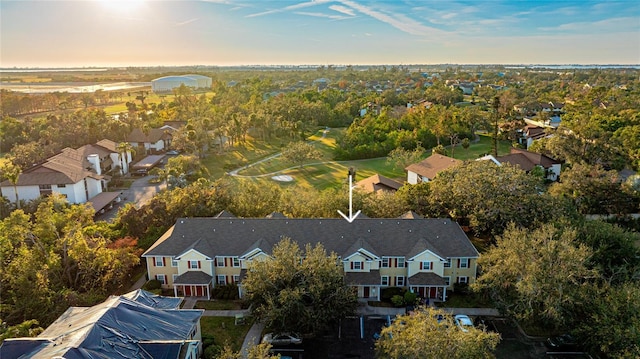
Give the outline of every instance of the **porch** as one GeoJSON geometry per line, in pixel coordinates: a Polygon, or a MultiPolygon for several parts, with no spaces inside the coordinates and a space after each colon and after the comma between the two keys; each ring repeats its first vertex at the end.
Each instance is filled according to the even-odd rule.
{"type": "Polygon", "coordinates": [[[205,300],[211,300],[211,295],[212,281],[213,277],[201,271],[189,271],[175,278],[173,288],[174,286],[174,294],[176,297],[180,296],[185,297],[202,297],[207,299],[205,300]]]}

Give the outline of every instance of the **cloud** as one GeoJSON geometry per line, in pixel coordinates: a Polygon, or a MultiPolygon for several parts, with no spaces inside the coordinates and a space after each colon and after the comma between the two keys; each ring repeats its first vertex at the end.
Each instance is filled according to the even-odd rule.
{"type": "Polygon", "coordinates": [[[175,26],[183,26],[190,23],[194,22],[198,20],[198,18],[194,18],[184,21],[175,23],[175,26]]]}
{"type": "Polygon", "coordinates": [[[354,11],[352,9],[339,5],[333,5],[329,6],[329,9],[336,11],[349,16],[354,17],[355,15],[354,11]]]}
{"type": "Polygon", "coordinates": [[[443,34],[443,31],[430,27],[423,24],[402,14],[394,13],[388,14],[350,0],[337,0],[342,4],[363,14],[394,27],[404,32],[414,35],[433,35],[436,33],[443,34]]]}
{"type": "Polygon", "coordinates": [[[339,15],[332,15],[323,13],[313,12],[295,12],[295,14],[316,17],[333,19],[334,20],[342,20],[350,18],[345,16],[339,15]]]}
{"type": "Polygon", "coordinates": [[[290,5],[279,9],[275,9],[253,14],[247,15],[248,18],[261,16],[278,13],[295,10],[316,6],[325,3],[332,1],[330,0],[314,0],[310,1],[292,5],[290,5]]]}
{"type": "Polygon", "coordinates": [[[577,22],[560,24],[560,25],[552,27],[541,27],[537,30],[552,32],[571,32],[594,33],[600,33],[604,32],[613,33],[632,31],[637,31],[640,27],[638,23],[638,19],[634,17],[620,17],[616,18],[611,18],[603,20],[591,22],[577,22]]]}

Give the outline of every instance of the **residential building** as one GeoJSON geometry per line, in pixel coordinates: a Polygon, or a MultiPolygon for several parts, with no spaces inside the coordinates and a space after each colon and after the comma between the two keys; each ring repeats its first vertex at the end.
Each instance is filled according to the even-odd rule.
{"type": "Polygon", "coordinates": [[[355,183],[356,186],[362,189],[366,192],[371,193],[376,193],[381,191],[388,192],[394,192],[398,190],[403,184],[394,180],[388,178],[378,174],[376,174],[365,179],[359,181],[355,183]]]}
{"type": "Polygon", "coordinates": [[[163,126],[163,128],[155,128],[151,129],[146,133],[139,129],[134,129],[127,137],[126,141],[130,143],[135,148],[137,152],[142,154],[153,153],[157,153],[165,151],[171,146],[172,134],[175,130],[169,126],[163,126]]]}
{"type": "Polygon", "coordinates": [[[432,181],[438,173],[442,171],[453,167],[463,162],[462,161],[440,154],[432,154],[432,155],[418,163],[412,164],[405,168],[407,172],[407,182],[411,184],[415,184],[432,181]]]}
{"type": "Polygon", "coordinates": [[[531,171],[536,167],[540,167],[544,169],[546,179],[553,181],[558,180],[561,170],[561,162],[554,159],[543,154],[528,151],[516,148],[511,148],[511,152],[509,155],[499,156],[496,159],[501,163],[509,163],[515,166],[518,166],[527,172],[531,171]]]}
{"type": "Polygon", "coordinates": [[[26,169],[21,173],[15,186],[7,180],[0,183],[0,193],[10,201],[15,202],[17,190],[18,199],[26,201],[33,200],[41,196],[57,193],[65,197],[68,202],[76,204],[91,201],[105,205],[116,198],[121,192],[106,192],[107,184],[112,176],[108,175],[114,171],[128,172],[131,161],[131,152],[119,153],[115,142],[105,139],[94,144],[86,145],[77,149],[65,148],[59,153],[32,167],[26,169]]]}
{"type": "Polygon", "coordinates": [[[200,318],[204,310],[178,309],[183,298],[162,297],[142,290],[138,290],[121,296],[111,296],[104,302],[92,307],[71,307],[65,312],[41,334],[33,338],[22,338],[6,339],[0,347],[0,358],[7,359],[29,358],[40,359],[60,358],[77,359],[110,358],[168,359],[198,359],[202,353],[200,318]]]}
{"type": "Polygon", "coordinates": [[[398,286],[408,288],[423,297],[446,300],[447,290],[452,290],[455,283],[474,283],[476,276],[476,262],[479,254],[459,225],[450,219],[421,219],[412,214],[404,218],[392,219],[376,219],[359,217],[351,223],[342,219],[294,219],[272,214],[269,218],[236,218],[228,212],[223,212],[215,218],[181,218],[142,255],[146,263],[150,279],[158,279],[164,289],[173,289],[176,296],[194,296],[210,298],[212,287],[236,283],[239,287],[239,295],[243,295],[242,281],[252,261],[268,258],[276,244],[285,237],[297,242],[300,246],[322,244],[327,251],[336,253],[344,270],[347,283],[355,288],[360,298],[380,299],[381,288],[398,286]]]}

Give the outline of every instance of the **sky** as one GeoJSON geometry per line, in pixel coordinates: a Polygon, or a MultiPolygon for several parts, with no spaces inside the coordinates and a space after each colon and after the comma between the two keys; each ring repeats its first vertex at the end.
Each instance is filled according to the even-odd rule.
{"type": "Polygon", "coordinates": [[[291,1],[269,0],[211,0],[189,1],[141,0],[81,0],[69,1],[47,0],[0,0],[0,67],[73,67],[207,65],[281,65],[476,64],[640,64],[640,1],[499,0],[483,1],[416,0],[307,0],[291,1]]]}

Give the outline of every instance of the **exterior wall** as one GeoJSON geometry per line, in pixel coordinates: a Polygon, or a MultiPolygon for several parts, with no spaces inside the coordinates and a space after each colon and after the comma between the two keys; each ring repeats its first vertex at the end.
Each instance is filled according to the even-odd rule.
{"type": "Polygon", "coordinates": [[[151,149],[155,150],[156,151],[160,151],[164,150],[164,140],[160,140],[152,144],[151,145],[151,149]]]}
{"type": "Polygon", "coordinates": [[[83,203],[87,201],[86,194],[84,186],[84,182],[82,180],[72,185],[68,184],[63,188],[58,188],[56,185],[54,190],[52,185],[52,191],[60,193],[66,195],[68,202],[77,204],[78,203],[83,203]]]}
{"type": "Polygon", "coordinates": [[[446,288],[453,289],[454,285],[457,281],[458,277],[465,276],[463,277],[468,277],[468,283],[470,284],[475,282],[477,266],[477,258],[469,258],[469,264],[468,268],[462,268],[458,267],[459,262],[461,258],[451,258],[451,268],[444,268],[443,277],[450,277],[450,285],[446,288]]]}
{"type": "Polygon", "coordinates": [[[547,177],[548,179],[553,181],[557,180],[560,175],[561,169],[561,164],[553,164],[549,169],[549,174],[547,177]]]}
{"type": "MultiPolygon", "coordinates": [[[[89,198],[92,198],[103,191],[102,186],[102,181],[87,177],[85,179],[89,198]]],[[[86,202],[87,198],[86,197],[82,203],[86,202]]]]}
{"type": "Polygon", "coordinates": [[[165,275],[165,284],[161,286],[164,288],[171,288],[173,284],[173,275],[178,273],[178,267],[171,267],[171,257],[164,256],[159,258],[163,258],[163,266],[156,266],[155,259],[159,257],[147,257],[146,262],[148,271],[149,279],[150,280],[156,279],[156,275],[163,274],[165,275]]]}
{"type": "Polygon", "coordinates": [[[408,171],[407,174],[407,182],[410,184],[418,184],[419,178],[418,174],[410,171],[408,171]]]}
{"type": "Polygon", "coordinates": [[[209,275],[213,276],[215,275],[214,264],[213,260],[208,260],[205,256],[195,250],[191,250],[186,253],[182,255],[178,261],[178,273],[183,274],[188,271],[201,271],[209,275]],[[190,261],[199,261],[199,268],[190,268],[190,261]]]}
{"type": "Polygon", "coordinates": [[[343,268],[345,272],[369,272],[372,268],[372,261],[365,257],[359,254],[355,254],[347,260],[343,261],[343,268]],[[351,267],[352,262],[362,262],[362,269],[356,269],[351,267]]]}
{"type": "Polygon", "coordinates": [[[432,272],[440,276],[443,276],[444,270],[444,265],[441,261],[439,257],[430,252],[426,252],[416,257],[411,261],[407,262],[408,266],[407,277],[410,277],[417,273],[422,272],[432,272]],[[426,261],[432,263],[432,269],[421,269],[420,267],[421,263],[426,261]]]}
{"type": "MultiPolygon", "coordinates": [[[[22,200],[27,201],[37,199],[40,195],[39,186],[17,186],[18,198],[21,202],[22,200]]],[[[7,198],[10,202],[15,203],[15,191],[13,186],[8,186],[6,187],[1,187],[1,191],[3,196],[7,198]]]]}
{"type": "Polygon", "coordinates": [[[240,261],[239,266],[235,267],[233,266],[234,262],[234,258],[238,259],[238,257],[216,257],[213,263],[215,267],[215,275],[213,279],[214,284],[218,283],[218,276],[224,275],[226,284],[234,283],[235,281],[234,276],[239,276],[242,269],[242,261],[240,261]]]}

